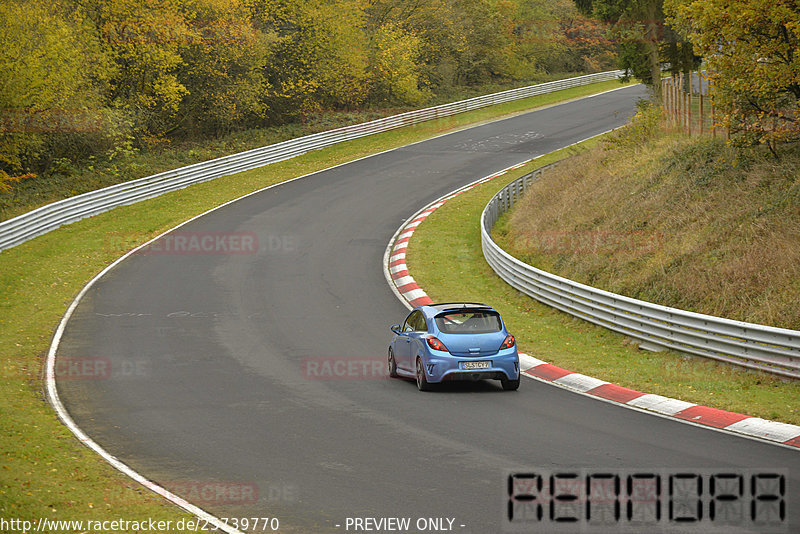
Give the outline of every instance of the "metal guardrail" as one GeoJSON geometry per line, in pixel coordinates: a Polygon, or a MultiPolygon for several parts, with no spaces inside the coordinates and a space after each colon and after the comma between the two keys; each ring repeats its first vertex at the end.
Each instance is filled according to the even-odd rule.
{"type": "Polygon", "coordinates": [[[738,321],[671,308],[611,293],[542,271],[515,258],[498,246],[491,237],[491,231],[501,215],[511,208],[529,186],[554,165],[548,165],[517,179],[498,192],[485,207],[481,217],[481,240],[484,257],[491,267],[502,279],[515,288],[549,306],[643,342],[642,347],[651,350],[669,349],[714,359],[791,378],[800,378],[800,331],[785,329],[738,321]]]}
{"type": "Polygon", "coordinates": [[[311,151],[354,139],[472,110],[568,88],[619,78],[624,71],[617,70],[554,81],[472,98],[456,102],[423,109],[306,136],[192,165],[115,185],[55,202],[0,223],[0,252],[66,224],[122,206],[148,199],[198,183],[285,160],[311,151]]]}

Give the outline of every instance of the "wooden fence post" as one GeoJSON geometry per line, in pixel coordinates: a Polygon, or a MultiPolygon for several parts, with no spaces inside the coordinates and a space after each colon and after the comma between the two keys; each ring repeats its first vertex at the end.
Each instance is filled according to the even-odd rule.
{"type": "Polygon", "coordinates": [[[711,89],[711,82],[710,79],[708,83],[709,95],[709,101],[710,111],[711,125],[712,137],[716,139],[716,112],[715,107],[714,100],[711,89]]]}
{"type": "Polygon", "coordinates": [[[704,105],[703,82],[703,75],[702,71],[698,71],[699,93],[699,115],[700,119],[699,130],[699,134],[701,137],[704,133],[704,105]]]}
{"type": "Polygon", "coordinates": [[[678,100],[678,123],[681,130],[685,129],[684,121],[684,117],[685,109],[684,111],[685,100],[683,96],[684,78],[684,74],[681,72],[678,79],[678,94],[677,92],[678,100]]]}
{"type": "Polygon", "coordinates": [[[692,131],[692,122],[693,118],[692,109],[693,83],[693,75],[691,71],[687,75],[688,81],[688,91],[686,96],[687,100],[687,132],[691,137],[692,131]]]}

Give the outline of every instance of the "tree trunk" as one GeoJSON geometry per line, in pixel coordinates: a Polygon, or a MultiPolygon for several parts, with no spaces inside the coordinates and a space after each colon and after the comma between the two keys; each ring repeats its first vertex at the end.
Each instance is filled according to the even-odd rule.
{"type": "Polygon", "coordinates": [[[661,94],[662,90],[661,81],[661,69],[659,57],[659,27],[657,22],[658,18],[658,0],[650,0],[647,4],[647,12],[646,33],[645,37],[649,60],[655,100],[658,103],[661,99],[661,94]]]}

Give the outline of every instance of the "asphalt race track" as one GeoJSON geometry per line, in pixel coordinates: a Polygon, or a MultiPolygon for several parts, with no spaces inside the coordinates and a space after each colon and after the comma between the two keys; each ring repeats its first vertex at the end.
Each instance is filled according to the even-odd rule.
{"type": "MultiPolygon", "coordinates": [[[[506,506],[506,469],[638,469],[688,473],[739,472],[745,468],[783,469],[788,481],[786,508],[790,523],[778,524],[778,532],[800,532],[800,452],[633,411],[525,378],[518,393],[503,392],[498,383],[459,384],[422,394],[411,381],[386,379],[383,368],[390,326],[408,313],[385,282],[381,263],[385,247],[398,226],[426,203],[468,182],[623,124],[635,110],[635,100],[646,93],[639,85],[469,129],[351,163],[251,195],[196,220],[177,231],[183,239],[214,237],[213,253],[186,253],[162,239],[161,250],[130,257],[97,283],[83,299],[67,327],[58,355],[59,360],[108,362],[111,372],[92,380],[58,380],[59,393],[75,421],[104,448],[136,470],[220,517],[278,517],[282,532],[355,532],[348,518],[410,517],[414,533],[418,518],[447,518],[456,533],[501,533],[506,506]],[[258,243],[257,250],[230,251],[237,238],[258,243]]],[[[450,524],[423,521],[424,531],[441,531],[450,524]]],[[[527,531],[546,532],[556,523],[527,531]]],[[[119,490],[109,486],[109,503],[119,490]]],[[[478,221],[452,221],[467,226],[478,221]]]]}

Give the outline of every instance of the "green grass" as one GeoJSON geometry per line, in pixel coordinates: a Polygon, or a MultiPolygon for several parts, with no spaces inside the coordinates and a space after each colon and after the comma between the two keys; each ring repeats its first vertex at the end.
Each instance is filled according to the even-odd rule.
{"type": "Polygon", "coordinates": [[[3,439],[0,460],[0,517],[27,519],[42,517],[78,520],[112,518],[139,520],[149,517],[176,521],[187,516],[130,481],[79,444],[60,423],[45,399],[42,367],[51,336],[65,310],[84,284],[122,253],[185,220],[222,203],[274,183],[453,130],[544,105],[618,87],[619,82],[607,82],[526,99],[389,132],[319,150],[291,160],[215,180],[77,222],[0,253],[0,433],[3,439]]]}
{"type": "Polygon", "coordinates": [[[572,148],[547,155],[520,169],[477,187],[449,201],[418,226],[407,252],[407,264],[416,281],[434,301],[483,301],[496,307],[517,339],[520,350],[555,365],[645,392],[663,395],[713,407],[800,425],[800,388],[796,382],[788,382],[766,374],[752,372],[711,361],[670,352],[656,353],[640,350],[629,339],[552,309],[522,294],[501,280],[486,263],[481,252],[479,220],[482,210],[494,194],[507,183],[531,170],[596,144],[598,140],[594,139],[572,148]]]}

